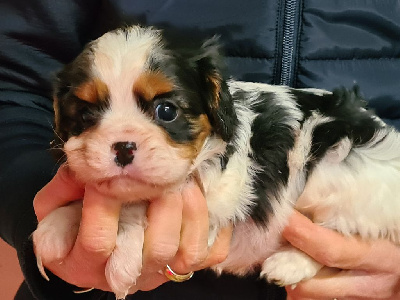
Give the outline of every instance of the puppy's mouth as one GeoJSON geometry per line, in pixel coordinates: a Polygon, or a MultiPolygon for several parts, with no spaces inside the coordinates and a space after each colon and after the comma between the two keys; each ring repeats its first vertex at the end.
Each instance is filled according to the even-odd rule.
{"type": "Polygon", "coordinates": [[[98,190],[103,193],[119,200],[123,202],[130,202],[142,200],[151,200],[151,199],[159,196],[160,192],[166,188],[163,186],[146,181],[139,177],[128,175],[119,175],[108,178],[100,180],[95,183],[98,190]]]}
{"type": "Polygon", "coordinates": [[[133,185],[154,186],[155,186],[155,184],[142,178],[141,176],[138,176],[130,174],[122,173],[122,171],[120,175],[116,175],[109,178],[105,178],[101,180],[99,180],[99,184],[102,185],[110,185],[115,184],[128,185],[126,186],[133,185]]]}

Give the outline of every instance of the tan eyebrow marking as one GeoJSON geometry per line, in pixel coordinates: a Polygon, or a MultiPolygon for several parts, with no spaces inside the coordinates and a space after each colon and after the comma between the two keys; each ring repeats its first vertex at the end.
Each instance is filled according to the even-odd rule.
{"type": "Polygon", "coordinates": [[[87,102],[91,103],[95,103],[102,99],[106,99],[108,95],[108,89],[106,84],[100,80],[98,79],[93,79],[82,84],[74,89],[73,94],[80,99],[87,102]]]}
{"type": "Polygon", "coordinates": [[[174,86],[172,82],[163,74],[159,72],[145,72],[138,77],[134,84],[133,88],[133,92],[139,95],[146,101],[150,101],[156,96],[162,94],[167,93],[172,91],[174,86]]]}

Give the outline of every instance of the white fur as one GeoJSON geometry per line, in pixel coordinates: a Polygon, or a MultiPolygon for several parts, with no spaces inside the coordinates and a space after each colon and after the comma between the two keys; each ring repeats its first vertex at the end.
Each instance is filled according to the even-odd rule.
{"type": "Polygon", "coordinates": [[[303,91],[308,93],[316,95],[321,96],[332,94],[332,92],[325,90],[318,89],[314,88],[305,88],[301,89],[297,89],[300,91],[303,91]]]}
{"type": "Polygon", "coordinates": [[[253,102],[260,101],[260,98],[257,96],[262,92],[266,92],[273,93],[275,98],[275,104],[285,108],[292,118],[285,120],[281,120],[284,122],[295,130],[299,128],[299,121],[303,118],[303,114],[298,108],[297,104],[289,92],[289,88],[286,86],[278,86],[270,85],[262,83],[246,82],[238,81],[230,81],[229,83],[230,91],[233,92],[242,90],[251,93],[250,99],[246,99],[246,102],[253,102]]]}
{"type": "Polygon", "coordinates": [[[34,245],[34,251],[37,258],[37,263],[39,270],[44,278],[49,281],[49,279],[45,272],[43,265],[44,264],[56,261],[62,262],[62,261],[72,249],[78,233],[81,216],[82,201],[76,201],[70,205],[61,207],[55,210],[43,219],[39,224],[36,230],[33,232],[32,237],[34,245]]]}
{"type": "Polygon", "coordinates": [[[112,289],[115,293],[117,299],[124,299],[128,293],[129,288],[136,284],[136,279],[141,275],[142,261],[142,254],[144,239],[144,229],[146,226],[146,213],[147,205],[144,203],[126,205],[121,211],[116,245],[107,263],[105,271],[107,281],[112,289]]]}
{"type": "MultiPolygon", "coordinates": [[[[400,192],[400,155],[399,151],[400,141],[400,134],[392,130],[389,137],[375,146],[372,140],[369,146],[352,149],[347,156],[338,162],[330,159],[323,159],[318,165],[309,179],[303,193],[296,204],[297,209],[312,216],[314,222],[339,231],[346,235],[357,234],[364,238],[387,238],[399,244],[400,222],[397,213],[400,209],[400,201],[396,201],[400,192]]],[[[381,140],[383,132],[379,132],[375,138],[376,142],[381,140]]]]}
{"type": "Polygon", "coordinates": [[[110,95],[112,106],[122,110],[128,109],[133,102],[133,97],[132,88],[135,81],[142,72],[146,70],[149,56],[157,52],[156,49],[160,47],[161,40],[160,36],[160,32],[153,29],[140,27],[130,27],[129,29],[106,33],[94,44],[94,48],[92,72],[107,85],[110,95]]]}
{"type": "Polygon", "coordinates": [[[303,252],[291,246],[287,246],[279,249],[280,250],[267,258],[264,262],[262,266],[261,276],[265,276],[270,281],[282,286],[295,285],[303,280],[309,279],[316,275],[318,271],[322,268],[322,265],[303,252]]]}
{"type": "MultiPolygon", "coordinates": [[[[214,155],[214,158],[204,161],[197,167],[204,189],[208,207],[211,225],[220,226],[224,226],[230,221],[243,221],[249,213],[249,210],[255,197],[252,190],[251,183],[254,176],[254,172],[257,167],[251,159],[247,155],[250,151],[251,124],[255,116],[255,114],[247,108],[242,105],[236,105],[236,110],[240,124],[234,138],[234,143],[237,151],[230,157],[226,170],[222,173],[219,158],[214,155]]],[[[198,156],[204,157],[203,151],[209,152],[209,147],[207,142],[198,156]]]]}

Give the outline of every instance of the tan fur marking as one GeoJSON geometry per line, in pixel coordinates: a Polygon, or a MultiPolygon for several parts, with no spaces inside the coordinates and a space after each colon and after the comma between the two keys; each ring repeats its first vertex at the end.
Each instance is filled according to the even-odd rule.
{"type": "Polygon", "coordinates": [[[211,108],[213,109],[217,109],[219,106],[220,97],[221,85],[221,80],[222,80],[219,74],[217,73],[215,73],[211,75],[207,77],[207,78],[210,83],[212,88],[213,98],[211,104],[211,108]]]}
{"type": "Polygon", "coordinates": [[[91,103],[95,103],[101,99],[103,99],[107,96],[108,92],[108,89],[105,83],[98,79],[94,79],[94,80],[86,82],[76,88],[75,88],[73,92],[75,96],[84,101],[91,103]]]}
{"type": "Polygon", "coordinates": [[[151,101],[155,96],[173,91],[173,83],[169,80],[162,73],[156,72],[158,73],[152,72],[146,72],[141,74],[134,84],[133,89],[133,93],[140,95],[143,99],[147,101],[151,101]]]}
{"type": "Polygon", "coordinates": [[[211,131],[211,126],[207,116],[204,114],[202,114],[195,123],[195,124],[192,130],[198,135],[192,142],[184,144],[178,144],[170,139],[169,140],[170,145],[181,149],[180,154],[184,159],[188,159],[193,160],[196,158],[202,147],[206,138],[210,135],[211,131]]]}
{"type": "Polygon", "coordinates": [[[203,145],[205,140],[211,133],[212,128],[208,118],[207,115],[203,114],[199,116],[198,125],[199,134],[196,140],[195,141],[195,145],[197,153],[194,155],[198,156],[197,155],[203,145]]]}

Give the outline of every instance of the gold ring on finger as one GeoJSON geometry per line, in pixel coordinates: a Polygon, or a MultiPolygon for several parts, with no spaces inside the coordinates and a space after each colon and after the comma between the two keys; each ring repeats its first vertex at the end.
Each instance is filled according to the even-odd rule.
{"type": "Polygon", "coordinates": [[[164,269],[164,275],[170,280],[176,282],[183,282],[188,280],[191,279],[194,273],[193,271],[190,272],[186,274],[178,274],[174,271],[171,268],[168,263],[164,269]]]}

